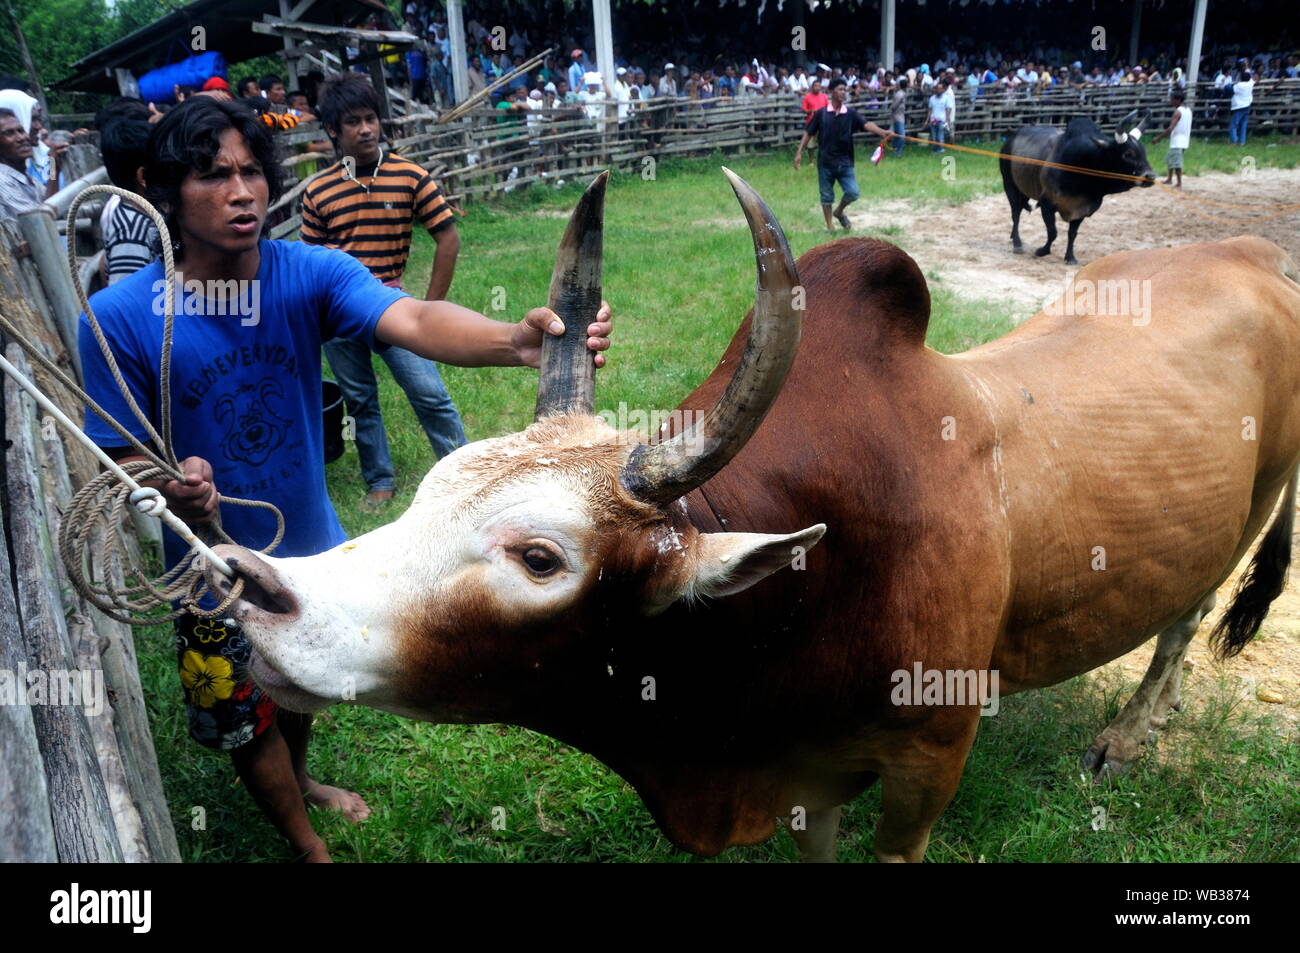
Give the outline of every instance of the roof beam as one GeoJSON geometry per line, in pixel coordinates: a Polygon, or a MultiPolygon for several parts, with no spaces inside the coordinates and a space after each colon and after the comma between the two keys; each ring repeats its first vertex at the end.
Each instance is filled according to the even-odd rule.
{"type": "Polygon", "coordinates": [[[302,40],[316,40],[345,41],[350,45],[359,47],[368,44],[383,44],[403,48],[415,45],[419,39],[412,34],[402,31],[392,31],[372,30],[286,20],[280,17],[265,15],[262,22],[254,22],[250,24],[253,31],[261,34],[280,37],[291,37],[302,40]]]}

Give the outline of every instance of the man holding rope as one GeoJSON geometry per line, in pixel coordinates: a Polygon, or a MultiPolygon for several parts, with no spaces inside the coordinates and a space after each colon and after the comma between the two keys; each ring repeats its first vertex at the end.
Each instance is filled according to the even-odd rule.
{"type": "MultiPolygon", "coordinates": [[[[321,423],[321,346],[323,340],[344,335],[374,347],[402,346],[428,359],[464,366],[538,366],[544,333],[563,333],[558,317],[547,308],[532,309],[518,324],[502,323],[446,301],[419,300],[376,282],[363,264],[340,250],[260,238],[268,207],[281,193],[270,135],[246,106],[195,96],[167,113],[151,134],[142,176],[145,197],[165,214],[179,266],[170,395],[175,451],[185,480],[158,486],[174,513],[196,529],[220,520],[225,533],[250,548],[267,544],[276,528],[266,509],[220,506],[220,491],[272,504],[285,515],[285,532],[276,556],[307,556],[330,549],[346,540],[325,488],[321,423]]],[[[313,781],[305,770],[311,718],[279,710],[246,675],[252,649],[234,623],[186,616],[177,622],[177,651],[192,737],[205,746],[230,752],[237,774],[259,806],[303,860],[327,863],[330,854],[308,820],[304,799],[360,822],[371,813],[360,795],[313,781]]],[[[163,412],[159,390],[165,278],[163,263],[155,262],[95,296],[91,303],[130,394],[158,428],[163,412]]],[[[79,345],[88,393],[138,439],[146,440],[83,314],[79,345]]],[[[86,413],[85,432],[119,462],[145,459],[93,413],[86,413]]],[[[591,351],[609,348],[610,311],[605,304],[587,330],[591,351]]],[[[182,540],[165,533],[166,563],[174,567],[188,552],[182,540]]]]}
{"type": "Polygon", "coordinates": [[[830,102],[812,113],[808,120],[794,159],[794,167],[797,171],[801,166],[803,151],[813,137],[819,143],[818,166],[820,199],[827,230],[833,232],[832,215],[846,231],[851,225],[844,209],[859,197],[854,168],[852,138],[854,132],[867,131],[886,140],[894,134],[865,119],[846,105],[846,81],[840,77],[829,81],[830,102]],[[833,189],[836,182],[840,185],[842,196],[838,206],[832,210],[834,199],[833,189]]]}

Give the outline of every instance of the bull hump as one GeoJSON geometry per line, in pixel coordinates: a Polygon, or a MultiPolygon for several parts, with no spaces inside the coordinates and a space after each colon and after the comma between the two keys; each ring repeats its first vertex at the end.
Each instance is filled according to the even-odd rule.
{"type": "Polygon", "coordinates": [[[801,283],[808,293],[804,338],[824,333],[836,335],[836,351],[855,341],[875,344],[883,336],[905,341],[918,348],[923,345],[930,315],[930,298],[927,283],[918,265],[905,251],[890,243],[869,237],[838,240],[813,248],[798,259],[797,268],[801,283]]]}

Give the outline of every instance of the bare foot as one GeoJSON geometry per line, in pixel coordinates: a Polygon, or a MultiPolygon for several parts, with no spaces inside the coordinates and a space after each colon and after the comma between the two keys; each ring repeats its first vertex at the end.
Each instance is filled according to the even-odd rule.
{"type": "Polygon", "coordinates": [[[298,860],[303,863],[334,863],[323,841],[318,840],[300,854],[298,860]]]}
{"type": "Polygon", "coordinates": [[[394,490],[375,489],[368,492],[362,500],[361,507],[365,512],[377,512],[387,507],[391,502],[394,496],[394,490]]]}
{"type": "Polygon", "coordinates": [[[309,803],[315,806],[340,811],[351,823],[360,823],[370,816],[371,810],[362,798],[356,793],[332,786],[318,783],[308,778],[302,788],[304,796],[309,803]]]}

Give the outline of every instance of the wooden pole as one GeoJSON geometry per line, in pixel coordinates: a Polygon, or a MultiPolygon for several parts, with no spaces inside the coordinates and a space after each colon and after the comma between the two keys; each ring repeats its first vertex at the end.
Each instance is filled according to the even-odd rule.
{"type": "Polygon", "coordinates": [[[1195,5],[1186,74],[1186,87],[1187,97],[1189,101],[1195,100],[1207,6],[1207,0],[1195,0],[1195,5]]]}
{"type": "Polygon", "coordinates": [[[895,27],[896,19],[895,0],[881,0],[881,58],[882,64],[887,70],[892,72],[894,68],[895,50],[895,27]]]}
{"type": "Polygon", "coordinates": [[[606,98],[615,98],[614,87],[616,76],[612,45],[612,23],[610,0],[593,0],[594,31],[597,62],[597,67],[603,78],[606,98]]]}
{"type": "Polygon", "coordinates": [[[1133,10],[1129,50],[1129,66],[1135,65],[1138,59],[1140,32],[1143,9],[1143,0],[1133,0],[1133,10]]]}
{"type": "Polygon", "coordinates": [[[467,65],[467,56],[462,4],[461,0],[446,0],[448,27],[448,35],[453,83],[453,99],[456,104],[464,103],[470,95],[467,65]]]}
{"type": "MultiPolygon", "coordinates": [[[[287,73],[288,91],[297,90],[300,86],[298,74],[298,57],[285,55],[287,73]]],[[[288,0],[279,0],[280,15],[283,19],[291,21],[297,19],[290,7],[288,0]]],[[[283,42],[286,53],[295,48],[295,43],[286,35],[283,42]]]]}
{"type": "Polygon", "coordinates": [[[441,125],[460,117],[480,102],[486,99],[494,91],[508,83],[521,74],[529,71],[551,53],[553,48],[549,48],[502,76],[497,80],[452,109],[445,112],[438,117],[437,124],[441,125]]]}

